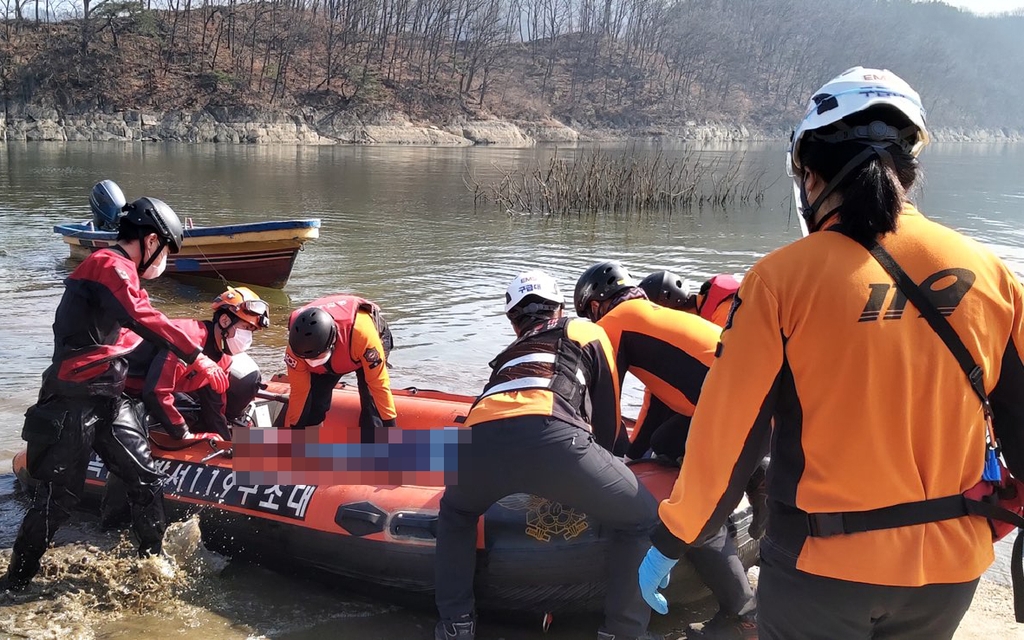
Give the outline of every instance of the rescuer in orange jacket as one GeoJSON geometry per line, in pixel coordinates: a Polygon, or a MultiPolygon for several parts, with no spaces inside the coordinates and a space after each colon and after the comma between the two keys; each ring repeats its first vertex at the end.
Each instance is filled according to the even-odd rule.
{"type": "MultiPolygon", "coordinates": [[[[643,289],[637,287],[624,267],[616,261],[595,263],[583,273],[577,282],[574,297],[577,314],[595,322],[605,330],[615,351],[620,382],[627,371],[633,373],[655,397],[677,414],[689,417],[697,403],[720,336],[721,328],[696,315],[661,306],[649,301],[643,289]]],[[[720,603],[719,613],[701,630],[706,638],[756,638],[756,602],[744,568],[737,555],[735,541],[725,526],[721,524],[714,536],[701,545],[689,548],[688,558],[720,603]]]]}
{"type": "Polygon", "coordinates": [[[361,443],[375,442],[375,429],[396,426],[397,416],[387,368],[387,358],[393,346],[392,333],[378,305],[357,296],[340,294],[318,299],[293,312],[289,320],[289,340],[285,357],[291,389],[286,417],[286,427],[304,428],[322,423],[331,405],[333,389],[344,374],[356,372],[361,405],[359,424],[361,443]]]}
{"type": "Polygon", "coordinates": [[[788,159],[808,236],[759,260],[744,278],[693,419],[681,472],[670,498],[660,505],[661,524],[639,575],[648,602],[663,613],[667,608],[657,585],[686,547],[720,528],[760,455],[759,444],[772,431],[768,530],[760,545],[759,622],[761,638],[951,638],[968,608],[981,575],[993,560],[993,534],[985,518],[965,515],[926,517],[911,525],[897,515],[926,500],[950,498],[962,504],[962,493],[980,483],[987,458],[986,411],[957,358],[863,243],[881,245],[941,312],[979,367],[980,382],[992,405],[994,431],[1011,472],[1024,475],[1024,289],[1006,265],[980,244],[924,217],[906,198],[920,173],[916,154],[929,141],[919,95],[890,71],[855,67],[817,90],[793,139],[788,159]]]}
{"type": "MultiPolygon", "coordinates": [[[[733,276],[724,274],[712,277],[703,284],[700,293],[691,294],[687,281],[670,271],[658,271],[648,276],[638,284],[650,300],[662,306],[692,313],[704,314],[718,326],[724,327],[739,282],[733,276]]],[[[627,459],[640,459],[649,449],[656,455],[681,463],[692,415],[676,413],[645,389],[643,403],[637,418],[627,459]]],[[[745,491],[752,510],[752,517],[748,532],[752,538],[759,539],[763,536],[768,514],[766,500],[766,474],[768,460],[766,456],[758,465],[747,484],[745,491]]]]}

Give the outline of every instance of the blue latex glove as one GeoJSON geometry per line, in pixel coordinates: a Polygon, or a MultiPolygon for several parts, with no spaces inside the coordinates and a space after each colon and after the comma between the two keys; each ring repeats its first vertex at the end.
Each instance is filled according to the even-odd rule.
{"type": "Polygon", "coordinates": [[[652,546],[639,567],[639,584],[643,598],[652,609],[661,614],[668,614],[668,605],[666,599],[658,590],[666,588],[669,583],[671,569],[677,564],[678,559],[669,559],[652,546]]]}

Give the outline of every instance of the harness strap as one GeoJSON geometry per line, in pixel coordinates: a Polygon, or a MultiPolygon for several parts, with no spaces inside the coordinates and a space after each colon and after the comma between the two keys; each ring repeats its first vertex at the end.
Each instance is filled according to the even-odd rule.
{"type": "Polygon", "coordinates": [[[806,513],[807,535],[813,537],[830,537],[835,535],[855,533],[923,524],[936,521],[957,518],[969,515],[964,496],[956,495],[941,498],[894,505],[866,511],[833,513],[806,513]]]}
{"type": "Polygon", "coordinates": [[[522,377],[495,385],[481,395],[478,400],[496,394],[519,390],[534,389],[550,389],[554,386],[555,378],[541,377],[522,377]]]}
{"type": "Polygon", "coordinates": [[[1011,552],[1011,580],[1014,604],[1015,620],[1019,623],[1024,622],[1024,529],[1019,528],[1011,552]]]}
{"type": "Polygon", "coordinates": [[[1005,522],[1024,529],[1024,517],[989,502],[971,499],[959,494],[946,497],[906,503],[865,511],[832,513],[780,514],[780,517],[806,517],[806,535],[813,537],[823,537],[918,525],[968,516],[978,516],[1005,522]]]}
{"type": "Polygon", "coordinates": [[[1024,517],[986,500],[975,500],[959,494],[951,496],[890,506],[867,511],[834,513],[806,513],[798,511],[784,512],[773,511],[770,517],[776,520],[781,529],[795,530],[808,537],[826,538],[831,536],[918,525],[968,516],[976,516],[1008,523],[1019,528],[1012,548],[1010,562],[1015,619],[1019,623],[1024,623],[1024,517]]]}

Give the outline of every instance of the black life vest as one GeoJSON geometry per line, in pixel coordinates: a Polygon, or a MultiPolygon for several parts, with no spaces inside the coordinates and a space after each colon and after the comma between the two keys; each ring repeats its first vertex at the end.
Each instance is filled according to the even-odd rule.
{"type": "Polygon", "coordinates": [[[572,319],[563,317],[544,322],[521,336],[488,364],[492,370],[490,378],[474,405],[487,397],[501,393],[534,389],[547,389],[562,398],[588,421],[591,405],[587,391],[591,382],[589,369],[584,366],[584,354],[582,348],[567,336],[566,326],[572,319]]]}

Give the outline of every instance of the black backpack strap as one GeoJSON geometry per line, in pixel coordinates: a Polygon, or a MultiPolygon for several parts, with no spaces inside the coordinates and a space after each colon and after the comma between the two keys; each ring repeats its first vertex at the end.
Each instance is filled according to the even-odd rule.
{"type": "Polygon", "coordinates": [[[899,289],[920,312],[952,353],[967,376],[972,388],[981,401],[986,418],[991,418],[992,413],[990,401],[984,388],[983,371],[973,358],[957,333],[923,290],[906,273],[889,253],[875,240],[861,244],[866,248],[893,279],[899,289]]]}

